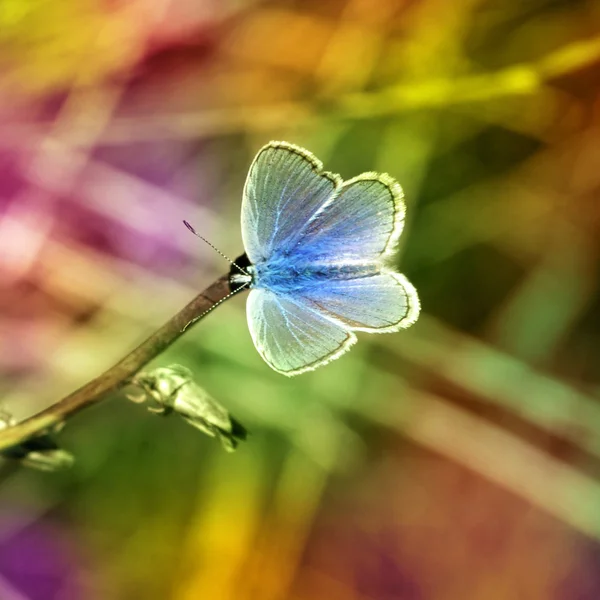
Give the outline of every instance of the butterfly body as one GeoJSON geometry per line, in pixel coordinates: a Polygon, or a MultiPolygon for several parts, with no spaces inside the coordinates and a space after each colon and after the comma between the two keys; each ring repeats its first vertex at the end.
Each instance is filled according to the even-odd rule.
{"type": "Polygon", "coordinates": [[[247,272],[253,276],[250,287],[257,289],[263,288],[282,294],[292,294],[316,288],[330,281],[352,279],[371,276],[377,273],[377,266],[365,264],[317,264],[310,262],[298,262],[289,258],[282,257],[277,259],[251,266],[247,272]]]}
{"type": "Polygon", "coordinates": [[[242,208],[242,232],[246,254],[242,257],[243,273],[231,274],[232,289],[251,288],[247,306],[248,323],[255,346],[265,361],[274,369],[288,376],[312,370],[342,355],[356,340],[355,330],[382,333],[395,331],[413,324],[419,313],[419,301],[414,287],[389,264],[402,229],[405,210],[401,187],[386,174],[366,173],[345,182],[338,175],[324,171],[321,163],[308,150],[283,142],[271,142],[259,151],[251,167],[245,187],[242,208]]]}

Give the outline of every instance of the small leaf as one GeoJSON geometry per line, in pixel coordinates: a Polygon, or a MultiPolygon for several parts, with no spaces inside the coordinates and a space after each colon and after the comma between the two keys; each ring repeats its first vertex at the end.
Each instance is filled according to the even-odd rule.
{"type": "MultiPolygon", "coordinates": [[[[22,465],[44,471],[56,471],[71,467],[75,461],[72,454],[65,450],[61,449],[56,441],[54,434],[61,427],[57,427],[51,432],[47,431],[33,436],[18,444],[1,451],[1,455],[6,458],[19,461],[22,465]]],[[[0,411],[0,429],[16,425],[13,417],[5,411],[0,411]]]]}

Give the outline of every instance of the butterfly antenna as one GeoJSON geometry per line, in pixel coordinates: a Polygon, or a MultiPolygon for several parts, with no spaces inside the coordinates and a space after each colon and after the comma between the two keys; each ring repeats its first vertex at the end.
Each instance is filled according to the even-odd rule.
{"type": "Polygon", "coordinates": [[[245,283],[216,302],[209,308],[186,324],[181,331],[183,332],[197,321],[213,310],[228,299],[235,295],[244,289],[250,282],[245,283]]]}
{"type": "Polygon", "coordinates": [[[223,253],[205,238],[196,232],[196,230],[185,220],[182,221],[188,229],[196,236],[202,240],[207,244],[221,256],[227,260],[231,264],[236,267],[239,271],[245,275],[249,275],[246,270],[245,270],[238,265],[223,253]]]}

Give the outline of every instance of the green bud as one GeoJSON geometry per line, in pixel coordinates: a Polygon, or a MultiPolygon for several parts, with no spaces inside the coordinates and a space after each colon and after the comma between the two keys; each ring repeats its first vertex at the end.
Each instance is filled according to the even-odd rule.
{"type": "MultiPolygon", "coordinates": [[[[193,379],[192,371],[180,365],[172,365],[140,373],[133,378],[132,383],[142,389],[148,400],[155,405],[148,408],[153,413],[166,415],[175,412],[191,425],[210,436],[219,438],[224,448],[228,451],[234,451],[239,441],[246,439],[247,433],[244,427],[228,413],[226,409],[215,400],[200,386],[193,379]]],[[[128,393],[128,398],[139,403],[141,397],[128,393]]]]}

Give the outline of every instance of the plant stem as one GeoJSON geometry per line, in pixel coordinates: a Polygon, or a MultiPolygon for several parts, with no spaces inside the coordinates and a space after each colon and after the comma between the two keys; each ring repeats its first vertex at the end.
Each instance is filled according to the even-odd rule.
{"type": "Polygon", "coordinates": [[[36,434],[40,434],[62,423],[83,409],[97,403],[110,393],[115,392],[126,385],[135,374],[179,338],[188,324],[202,316],[216,304],[225,300],[230,293],[229,278],[226,274],[218,279],[195,298],[157,331],[120,361],[105,372],[43,411],[17,424],[0,431],[0,451],[24,442],[36,434]]]}

